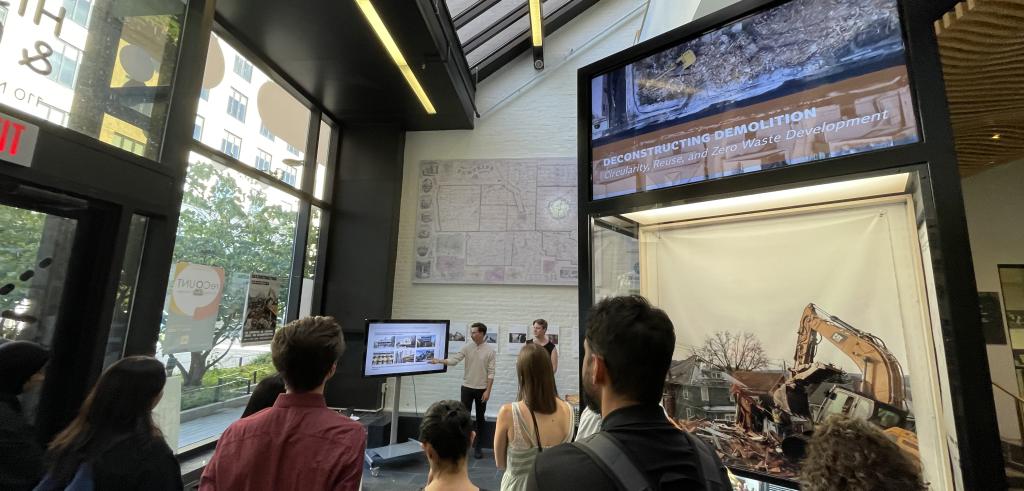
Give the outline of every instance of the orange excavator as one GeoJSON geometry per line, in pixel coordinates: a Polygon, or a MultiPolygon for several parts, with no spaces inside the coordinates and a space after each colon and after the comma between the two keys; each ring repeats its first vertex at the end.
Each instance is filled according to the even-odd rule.
{"type": "Polygon", "coordinates": [[[812,303],[805,308],[801,318],[793,365],[789,370],[791,376],[772,390],[772,416],[766,426],[782,440],[782,448],[786,454],[797,457],[802,455],[806,440],[815,425],[823,422],[830,414],[841,414],[869,421],[880,427],[902,448],[915,457],[919,456],[914,425],[907,403],[903,371],[899,362],[880,338],[857,328],[830,314],[812,303]],[[816,408],[811,406],[809,396],[821,383],[843,377],[844,372],[836,366],[815,361],[818,345],[822,339],[827,340],[855,362],[862,374],[862,380],[851,390],[836,384],[829,390],[820,406],[816,408]]]}

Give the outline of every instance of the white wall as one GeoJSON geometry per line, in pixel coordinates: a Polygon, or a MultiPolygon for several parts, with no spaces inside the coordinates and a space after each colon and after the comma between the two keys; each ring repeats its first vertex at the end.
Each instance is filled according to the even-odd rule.
{"type": "MultiPolygon", "coordinates": [[[[978,291],[1000,292],[1001,304],[1002,298],[997,264],[1024,264],[1024,192],[1024,159],[1013,163],[997,167],[963,180],[962,184],[978,291]]],[[[1010,345],[986,345],[992,380],[1009,390],[1016,390],[1017,385],[1010,345]]],[[[1000,434],[1004,439],[1019,440],[1020,436],[1014,403],[1010,397],[994,388],[1000,434]]]]}
{"type": "MultiPolygon", "coordinates": [[[[545,40],[546,70],[536,72],[527,56],[522,56],[479,84],[476,101],[482,116],[471,131],[412,132],[407,135],[405,154],[405,176],[414,176],[420,161],[430,159],[490,159],[576,156],[576,69],[632,45],[641,21],[643,0],[607,0],[597,4],[545,40]]],[[[561,328],[560,339],[573,341],[578,324],[578,290],[574,287],[491,285],[432,285],[412,283],[414,222],[417,197],[414,179],[406,178],[403,183],[402,206],[392,315],[396,318],[439,318],[493,322],[503,325],[527,324],[538,316],[561,328]]],[[[416,376],[415,381],[403,379],[401,401],[402,411],[411,411],[415,400],[421,412],[438,399],[458,399],[463,371],[460,364],[445,375],[416,376]]],[[[514,401],[517,389],[514,354],[499,354],[495,387],[487,412],[493,418],[502,403],[514,401]]],[[[560,394],[578,393],[578,347],[564,343],[560,348],[560,366],[556,376],[560,394]]]]}

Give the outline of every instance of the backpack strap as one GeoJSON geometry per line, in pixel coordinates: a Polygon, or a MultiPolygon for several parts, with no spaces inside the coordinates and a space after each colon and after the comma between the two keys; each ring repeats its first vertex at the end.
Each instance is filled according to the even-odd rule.
{"type": "Polygon", "coordinates": [[[708,490],[730,489],[721,481],[721,472],[718,466],[710,448],[701,440],[686,431],[682,431],[686,438],[697,455],[699,460],[698,470],[700,474],[700,480],[706,484],[708,490]]]}
{"type": "Polygon", "coordinates": [[[583,451],[600,467],[617,482],[619,489],[643,491],[649,491],[655,489],[650,483],[646,475],[642,473],[619,442],[605,432],[599,432],[591,436],[573,443],[575,447],[583,451]]]}

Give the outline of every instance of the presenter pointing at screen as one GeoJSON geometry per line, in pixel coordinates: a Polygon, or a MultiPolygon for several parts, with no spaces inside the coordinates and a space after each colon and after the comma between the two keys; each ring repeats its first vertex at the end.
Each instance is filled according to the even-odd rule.
{"type": "Polygon", "coordinates": [[[470,336],[473,343],[466,343],[461,350],[453,355],[450,359],[432,360],[431,363],[444,364],[452,367],[465,359],[464,380],[461,389],[461,401],[468,411],[473,411],[471,403],[475,405],[476,419],[476,439],[474,443],[474,457],[482,458],[481,442],[486,440],[483,434],[486,403],[490,397],[495,373],[495,350],[485,342],[486,325],[478,322],[470,325],[470,336]]]}

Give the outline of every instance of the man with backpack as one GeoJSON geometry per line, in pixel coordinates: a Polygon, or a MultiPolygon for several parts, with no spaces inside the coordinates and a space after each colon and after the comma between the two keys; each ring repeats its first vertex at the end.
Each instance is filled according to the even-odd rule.
{"type": "Polygon", "coordinates": [[[663,491],[674,490],[697,490],[720,491],[731,489],[725,468],[714,452],[701,441],[676,427],[668,420],[659,404],[675,344],[674,328],[666,313],[639,296],[606,298],[591,308],[584,341],[583,386],[592,407],[602,415],[601,431],[580,441],[555,447],[538,456],[526,488],[532,490],[584,489],[588,491],[639,490],[663,491]]]}

